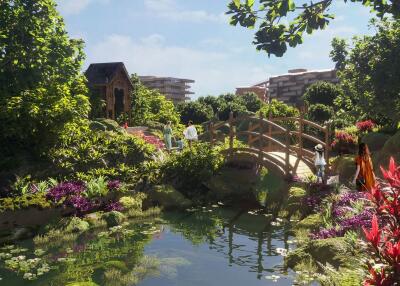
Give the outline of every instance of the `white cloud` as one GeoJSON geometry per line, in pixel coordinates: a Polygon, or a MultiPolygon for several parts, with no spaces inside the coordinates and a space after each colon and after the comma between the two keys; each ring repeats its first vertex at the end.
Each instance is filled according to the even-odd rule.
{"type": "Polygon", "coordinates": [[[216,52],[165,44],[165,40],[162,36],[155,34],[139,40],[135,40],[129,36],[115,34],[107,37],[103,41],[87,48],[89,57],[87,63],[96,62],[100,62],[123,61],[130,73],[137,73],[142,75],[170,76],[195,79],[196,83],[192,86],[197,96],[211,94],[215,95],[224,92],[234,92],[236,86],[248,85],[265,79],[274,71],[271,67],[259,65],[255,66],[245,61],[241,61],[237,54],[226,52],[216,52]]]}
{"type": "Polygon", "coordinates": [[[56,0],[57,4],[62,14],[67,15],[74,15],[78,14],[87,8],[90,4],[97,3],[108,3],[111,1],[109,0],[56,0]]]}
{"type": "Polygon", "coordinates": [[[174,21],[197,22],[223,22],[227,23],[229,17],[223,13],[217,14],[210,13],[204,10],[187,10],[183,9],[173,0],[144,0],[145,8],[150,11],[153,15],[174,21]]]}

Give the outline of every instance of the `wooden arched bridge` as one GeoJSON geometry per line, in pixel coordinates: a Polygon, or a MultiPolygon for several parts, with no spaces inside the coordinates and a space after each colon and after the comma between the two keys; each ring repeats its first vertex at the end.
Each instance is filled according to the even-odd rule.
{"type": "Polygon", "coordinates": [[[283,174],[301,177],[307,177],[313,173],[314,157],[315,152],[314,148],[316,144],[320,144],[324,147],[326,163],[329,163],[330,135],[329,126],[322,126],[314,122],[304,119],[303,114],[298,117],[268,118],[247,115],[235,117],[230,113],[229,120],[222,122],[209,124],[208,131],[209,140],[212,145],[219,141],[224,142],[228,136],[229,140],[229,147],[225,152],[227,161],[244,160],[251,160],[263,166],[274,168],[283,174]],[[235,139],[248,144],[243,147],[234,146],[235,139]]]}

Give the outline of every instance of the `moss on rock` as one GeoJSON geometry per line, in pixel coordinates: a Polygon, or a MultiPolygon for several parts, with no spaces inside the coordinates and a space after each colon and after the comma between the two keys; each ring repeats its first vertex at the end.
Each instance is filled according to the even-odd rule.
{"type": "Polygon", "coordinates": [[[308,216],[302,220],[297,223],[295,227],[297,228],[295,229],[304,229],[312,231],[317,230],[323,225],[322,217],[321,215],[317,213],[318,214],[313,214],[308,216]]]}
{"type": "Polygon", "coordinates": [[[143,200],[147,198],[147,195],[143,193],[138,193],[132,196],[124,196],[119,199],[119,201],[125,209],[136,209],[141,210],[142,208],[142,204],[143,200]]]}
{"type": "Polygon", "coordinates": [[[112,211],[103,214],[102,217],[106,222],[108,227],[111,227],[119,225],[126,219],[126,216],[120,212],[116,211],[112,211]]]}
{"type": "Polygon", "coordinates": [[[179,192],[171,185],[156,185],[149,193],[149,198],[152,202],[161,206],[165,208],[165,209],[180,208],[184,209],[190,207],[192,204],[192,202],[179,192]]]}
{"type": "Polygon", "coordinates": [[[59,224],[56,228],[57,229],[61,229],[66,232],[76,233],[80,233],[88,230],[90,226],[88,222],[78,217],[67,217],[69,218],[62,219],[59,224]]]}
{"type": "Polygon", "coordinates": [[[296,214],[300,216],[303,214],[303,199],[306,197],[307,193],[305,189],[301,187],[297,186],[294,186],[289,189],[288,193],[287,198],[283,203],[281,211],[286,214],[288,218],[296,214]]]}
{"type": "Polygon", "coordinates": [[[288,255],[285,260],[286,266],[293,269],[299,264],[303,262],[308,261],[312,258],[312,261],[318,262],[324,265],[328,263],[336,268],[345,265],[348,258],[348,253],[344,237],[334,237],[336,238],[319,239],[315,240],[311,240],[302,246],[288,253],[288,255]]]}

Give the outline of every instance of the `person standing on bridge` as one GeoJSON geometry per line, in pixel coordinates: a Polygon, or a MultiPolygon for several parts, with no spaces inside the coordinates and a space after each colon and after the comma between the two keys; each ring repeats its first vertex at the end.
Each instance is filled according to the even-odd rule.
{"type": "Polygon", "coordinates": [[[326,163],[324,155],[324,149],[322,145],[320,144],[319,144],[315,146],[315,149],[314,162],[317,172],[317,183],[323,183],[323,180],[325,176],[325,169],[326,163]]]}
{"type": "Polygon", "coordinates": [[[186,140],[188,140],[188,144],[190,149],[192,148],[192,142],[198,140],[198,136],[197,131],[192,121],[189,121],[188,123],[188,127],[185,129],[183,133],[186,140]]]}

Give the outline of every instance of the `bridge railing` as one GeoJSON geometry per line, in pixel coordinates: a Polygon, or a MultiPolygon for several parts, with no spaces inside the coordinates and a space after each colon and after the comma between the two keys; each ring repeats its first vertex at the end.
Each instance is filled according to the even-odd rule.
{"type": "Polygon", "coordinates": [[[249,146],[246,150],[258,154],[260,162],[268,155],[266,152],[280,151],[285,153],[285,171],[288,172],[290,167],[289,160],[290,154],[295,154],[300,160],[307,161],[311,164],[315,151],[308,149],[304,146],[304,141],[307,140],[316,144],[320,144],[324,147],[326,162],[329,163],[329,126],[323,126],[311,121],[304,119],[302,112],[299,117],[272,118],[271,116],[267,119],[261,114],[259,117],[246,115],[234,118],[232,111],[227,121],[221,122],[215,124],[211,122],[209,128],[210,144],[214,144],[218,139],[216,135],[218,129],[224,128],[228,128],[228,134],[224,138],[229,137],[229,146],[228,153],[231,154],[235,151],[233,147],[235,137],[247,138],[247,142],[249,146]],[[307,125],[322,133],[324,138],[318,138],[305,132],[307,125]],[[247,130],[239,131],[235,131],[238,124],[245,121],[250,121],[247,130]],[[292,130],[279,124],[282,122],[291,122],[296,126],[296,130],[292,130]],[[291,144],[295,140],[297,144],[291,144]]]}

